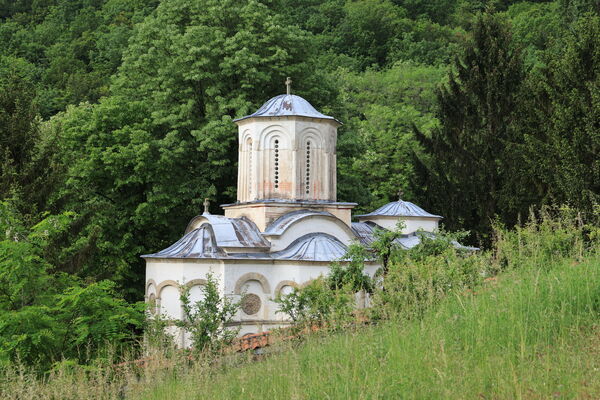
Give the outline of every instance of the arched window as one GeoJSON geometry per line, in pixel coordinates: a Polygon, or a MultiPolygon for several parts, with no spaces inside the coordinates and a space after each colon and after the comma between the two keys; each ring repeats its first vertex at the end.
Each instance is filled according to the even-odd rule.
{"type": "Polygon", "coordinates": [[[280,178],[279,171],[279,140],[275,138],[274,143],[273,157],[274,156],[273,162],[273,166],[274,176],[273,175],[274,188],[277,189],[279,188],[279,176],[280,178]]]}
{"type": "Polygon", "coordinates": [[[310,186],[311,180],[310,182],[311,170],[311,142],[307,140],[306,144],[305,157],[306,155],[305,167],[305,180],[304,178],[305,186],[305,191],[307,195],[310,194],[310,186]]]}

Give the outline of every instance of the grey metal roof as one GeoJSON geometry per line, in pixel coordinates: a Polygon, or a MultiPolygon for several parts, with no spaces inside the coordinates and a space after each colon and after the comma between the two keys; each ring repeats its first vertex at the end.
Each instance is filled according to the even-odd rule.
{"type": "Polygon", "coordinates": [[[399,200],[387,204],[370,213],[362,215],[357,215],[357,217],[382,216],[393,216],[412,217],[435,218],[440,219],[444,217],[429,213],[413,203],[407,201],[399,200]]]}
{"type": "Polygon", "coordinates": [[[402,248],[406,249],[410,249],[416,246],[421,243],[421,238],[420,236],[415,234],[410,234],[412,235],[403,235],[402,237],[395,239],[395,243],[399,244],[402,248]]]}
{"type": "MultiPolygon", "coordinates": [[[[421,243],[424,237],[431,239],[435,239],[437,235],[433,232],[422,231],[418,231],[408,235],[404,236],[396,240],[396,242],[402,245],[406,249],[410,249],[416,246],[421,243]]],[[[454,240],[450,241],[450,242],[454,248],[461,250],[472,251],[476,251],[480,250],[478,247],[465,246],[454,240]]]]}
{"type": "MultiPolygon", "coordinates": [[[[352,229],[358,238],[361,244],[365,246],[370,247],[375,240],[375,234],[376,230],[387,230],[370,221],[365,222],[352,223],[352,229]]],[[[409,249],[419,244],[421,240],[419,236],[413,233],[414,234],[404,235],[393,241],[405,249],[409,249]]]]}
{"type": "Polygon", "coordinates": [[[333,214],[323,211],[316,211],[304,209],[287,213],[281,216],[271,223],[269,225],[264,232],[265,235],[280,235],[292,224],[297,221],[306,217],[313,216],[324,216],[336,218],[333,214]]]}
{"type": "Polygon", "coordinates": [[[341,123],[333,117],[325,115],[316,110],[308,101],[299,96],[290,94],[283,94],[272,98],[265,103],[254,113],[234,120],[234,122],[243,120],[248,118],[261,117],[299,116],[332,120],[341,123]]]}
{"type": "Polygon", "coordinates": [[[216,240],[216,244],[220,247],[243,248],[262,248],[266,249],[270,247],[270,243],[263,237],[260,231],[253,222],[244,217],[240,218],[230,218],[220,215],[214,215],[206,213],[193,219],[188,226],[188,231],[195,220],[199,218],[205,218],[212,228],[216,240]]]}
{"type": "Polygon", "coordinates": [[[285,249],[271,254],[272,259],[285,260],[323,261],[327,262],[341,259],[346,256],[347,247],[336,238],[328,234],[322,233],[313,233],[300,237],[293,242],[285,249]]]}
{"type": "Polygon", "coordinates": [[[368,221],[366,222],[355,222],[351,224],[351,228],[361,244],[368,247],[372,244],[375,239],[374,234],[376,229],[385,229],[372,222],[368,221]]]}
{"type": "Polygon", "coordinates": [[[144,258],[209,258],[213,259],[226,257],[226,254],[217,246],[213,231],[208,224],[189,232],[172,245],[165,249],[153,254],[143,255],[144,258]]]}
{"type": "Polygon", "coordinates": [[[226,253],[216,246],[212,232],[207,224],[200,228],[192,230],[181,239],[168,248],[156,253],[142,256],[146,258],[188,258],[195,259],[266,260],[286,260],[328,262],[342,259],[346,255],[347,247],[333,236],[322,233],[313,233],[298,238],[285,249],[277,252],[269,253],[226,253]]]}

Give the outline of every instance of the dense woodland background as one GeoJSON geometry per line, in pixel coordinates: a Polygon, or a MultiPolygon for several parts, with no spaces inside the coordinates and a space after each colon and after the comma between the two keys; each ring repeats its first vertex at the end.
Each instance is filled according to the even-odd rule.
{"type": "Polygon", "coordinates": [[[586,217],[600,201],[600,4],[594,0],[525,1],[427,0],[163,0],[0,0],[0,361],[11,357],[35,363],[43,353],[48,362],[62,355],[80,357],[76,347],[122,334],[122,327],[140,323],[135,303],[143,297],[144,264],[139,255],[162,249],[179,238],[189,219],[201,212],[203,198],[211,198],[215,213],[219,204],[235,201],[237,134],[232,119],[252,112],[270,97],[283,93],[285,77],[292,76],[294,92],[310,101],[319,110],[343,121],[338,143],[338,200],[359,202],[358,211],[372,210],[396,198],[398,190],[428,211],[445,216],[445,228],[470,230],[470,243],[486,246],[494,219],[509,226],[526,219],[530,209],[546,205],[569,205],[586,217]]]}

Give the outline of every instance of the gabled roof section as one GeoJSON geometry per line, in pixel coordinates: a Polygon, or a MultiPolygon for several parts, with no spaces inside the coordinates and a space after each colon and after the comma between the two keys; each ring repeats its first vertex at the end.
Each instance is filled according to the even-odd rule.
{"type": "Polygon", "coordinates": [[[325,115],[316,110],[309,102],[300,96],[289,94],[283,94],[272,98],[265,103],[254,113],[234,120],[235,122],[251,118],[293,116],[298,116],[331,120],[341,123],[333,117],[325,115]]]}
{"type": "Polygon", "coordinates": [[[301,237],[294,241],[285,249],[271,254],[272,259],[283,260],[321,261],[328,262],[341,259],[346,256],[347,248],[344,244],[334,237],[330,235],[322,233],[313,233],[301,237]]]}
{"type": "Polygon", "coordinates": [[[444,217],[432,214],[424,210],[420,207],[411,202],[400,200],[387,204],[370,213],[356,216],[358,217],[387,216],[406,217],[412,217],[431,218],[440,219],[444,217]]]}
{"type": "Polygon", "coordinates": [[[244,217],[240,218],[230,218],[220,215],[214,215],[206,213],[194,218],[188,225],[186,232],[196,228],[200,225],[208,224],[212,227],[216,240],[218,246],[224,248],[261,248],[268,249],[271,245],[263,236],[255,224],[251,221],[244,217]]]}
{"type": "Polygon", "coordinates": [[[142,256],[144,258],[208,258],[213,259],[226,257],[226,254],[217,246],[213,231],[209,226],[205,225],[189,232],[172,245],[167,248],[156,253],[142,256]]]}

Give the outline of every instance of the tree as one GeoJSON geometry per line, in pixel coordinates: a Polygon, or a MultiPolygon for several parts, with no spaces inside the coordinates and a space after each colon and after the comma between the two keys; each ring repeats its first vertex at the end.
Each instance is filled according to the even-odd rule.
{"type": "Polygon", "coordinates": [[[398,63],[386,70],[368,70],[361,74],[340,69],[337,73],[341,103],[333,113],[345,123],[339,130],[338,145],[338,197],[347,201],[359,202],[358,214],[363,211],[369,212],[397,198],[398,190],[402,189],[407,196],[414,197],[414,162],[411,156],[419,147],[413,132],[413,125],[428,131],[438,124],[434,114],[436,105],[435,90],[444,76],[444,69],[407,62],[398,63]]]}
{"type": "Polygon", "coordinates": [[[19,196],[28,179],[27,173],[31,162],[36,144],[39,139],[39,122],[37,118],[37,108],[33,101],[36,91],[24,72],[15,67],[4,66],[12,61],[17,65],[19,60],[14,60],[3,59],[0,65],[0,199],[5,199],[9,197],[19,196]]]}
{"type": "Polygon", "coordinates": [[[17,360],[31,366],[36,365],[43,370],[63,358],[86,362],[102,353],[109,342],[118,352],[123,350],[122,345],[132,341],[143,321],[143,313],[140,305],[130,305],[116,295],[114,282],[105,281],[84,284],[75,277],[53,271],[53,266],[46,257],[49,248],[55,245],[54,238],[68,228],[74,216],[68,214],[48,216],[31,228],[26,228],[17,212],[9,204],[0,202],[0,314],[0,363],[17,360]]]}
{"type": "Polygon", "coordinates": [[[486,13],[478,16],[475,22],[472,39],[462,53],[453,63],[448,82],[440,87],[437,97],[439,107],[438,116],[441,126],[429,135],[418,132],[418,137],[425,149],[427,156],[419,156],[418,160],[421,164],[419,170],[424,205],[448,218],[450,227],[462,226],[476,231],[480,240],[489,238],[491,220],[499,213],[506,219],[514,219],[519,207],[510,203],[513,199],[515,172],[519,170],[519,164],[514,162],[516,157],[511,146],[519,141],[514,132],[515,110],[524,74],[520,50],[513,45],[509,27],[498,15],[486,13]]]}
{"type": "Polygon", "coordinates": [[[560,5],[562,14],[565,19],[570,22],[574,22],[575,21],[586,13],[594,13],[599,16],[600,12],[600,3],[595,0],[559,0],[559,5],[560,5]]]}
{"type": "Polygon", "coordinates": [[[253,112],[266,99],[283,91],[285,77],[289,75],[299,84],[295,92],[304,94],[318,105],[330,93],[325,80],[310,68],[311,53],[307,34],[296,28],[282,25],[264,4],[253,1],[197,1],[171,0],[162,2],[156,10],[137,26],[112,87],[110,96],[103,98],[98,105],[83,104],[72,108],[55,119],[61,124],[65,147],[64,163],[70,165],[65,186],[61,191],[60,198],[66,208],[76,210],[81,218],[80,229],[70,241],[78,246],[68,250],[79,260],[78,274],[117,279],[133,298],[141,294],[144,262],[138,256],[164,247],[181,236],[181,229],[201,208],[201,201],[207,197],[214,199],[216,204],[233,201],[237,152],[237,132],[232,119],[253,112]],[[302,87],[311,88],[301,93],[302,87]]]}
{"type": "Polygon", "coordinates": [[[600,16],[586,16],[578,20],[574,27],[573,32],[567,35],[562,50],[548,61],[548,66],[530,78],[527,83],[528,95],[523,102],[520,129],[525,139],[524,151],[527,171],[536,183],[539,204],[568,204],[585,213],[591,214],[595,205],[600,204],[600,137],[598,133],[600,126],[600,16]]]}

